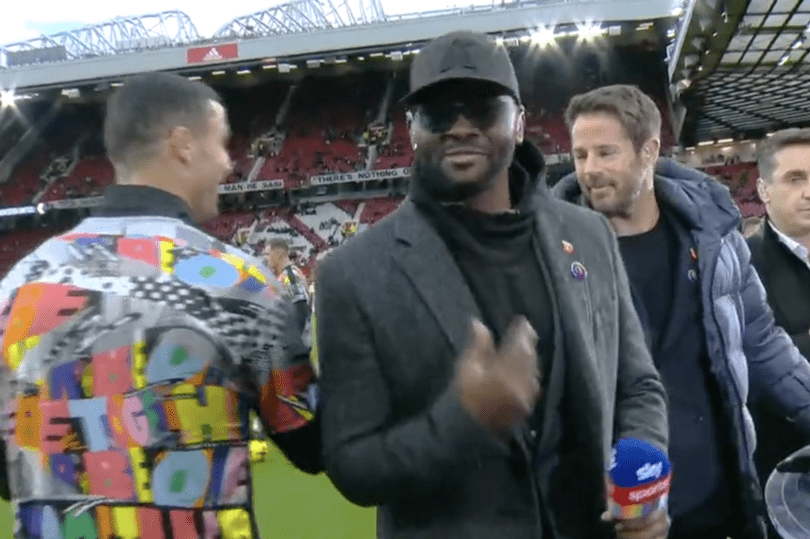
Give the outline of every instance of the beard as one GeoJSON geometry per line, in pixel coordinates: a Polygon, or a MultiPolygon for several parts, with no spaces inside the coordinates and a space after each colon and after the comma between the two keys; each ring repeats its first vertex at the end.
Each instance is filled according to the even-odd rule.
{"type": "Polygon", "coordinates": [[[608,218],[629,218],[634,199],[630,194],[620,191],[613,197],[609,200],[599,199],[589,199],[589,206],[594,210],[608,218]]]}
{"type": "Polygon", "coordinates": [[[515,147],[514,141],[510,139],[498,144],[487,167],[478,178],[468,181],[460,181],[453,178],[442,166],[443,152],[430,153],[417,151],[414,156],[413,174],[411,180],[419,191],[434,201],[442,203],[460,203],[475,197],[489,190],[497,181],[501,172],[509,167],[513,159],[515,147]]]}
{"type": "Polygon", "coordinates": [[[612,189],[610,196],[592,197],[584,190],[583,191],[590,207],[594,210],[608,218],[614,218],[627,219],[631,217],[636,202],[641,195],[644,188],[644,183],[638,180],[644,175],[640,163],[634,163],[633,167],[619,176],[611,179],[605,178],[599,178],[595,181],[589,181],[588,185],[609,185],[612,189]]]}

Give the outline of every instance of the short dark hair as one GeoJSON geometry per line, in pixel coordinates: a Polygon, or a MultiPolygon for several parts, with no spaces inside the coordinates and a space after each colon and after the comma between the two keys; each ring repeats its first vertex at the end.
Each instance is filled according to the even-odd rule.
{"type": "Polygon", "coordinates": [[[104,129],[104,142],[109,159],[113,164],[128,167],[147,157],[172,127],[183,126],[197,132],[207,129],[211,102],[221,103],[220,98],[214,90],[205,85],[174,74],[155,72],[136,76],[128,80],[108,99],[104,129]]]}
{"type": "Polygon", "coordinates": [[[760,177],[767,182],[772,182],[774,173],[776,168],[775,154],[779,151],[787,147],[797,145],[806,145],[810,146],[810,128],[791,128],[778,131],[771,136],[761,141],[758,145],[758,168],[760,177]]]}
{"type": "Polygon", "coordinates": [[[565,112],[565,118],[569,131],[578,117],[583,114],[600,113],[607,113],[616,117],[622,125],[638,153],[646,141],[654,137],[660,137],[662,121],[660,111],[652,99],[635,86],[629,85],[611,85],[592,90],[584,94],[577,95],[572,98],[565,112]]]}
{"type": "Polygon", "coordinates": [[[288,253],[290,252],[290,244],[288,240],[282,237],[274,237],[269,240],[268,245],[268,249],[281,249],[288,253]]]}

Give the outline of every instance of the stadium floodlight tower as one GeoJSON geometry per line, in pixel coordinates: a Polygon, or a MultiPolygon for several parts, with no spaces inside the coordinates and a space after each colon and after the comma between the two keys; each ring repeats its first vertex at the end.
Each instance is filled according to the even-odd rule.
{"type": "Polygon", "coordinates": [[[46,36],[42,36],[23,42],[8,44],[0,48],[8,67],[52,61],[61,61],[112,55],[124,52],[187,44],[198,41],[200,37],[193,23],[184,12],[173,10],[147,15],[128,17],[117,17],[108,21],[46,36]]]}
{"type": "Polygon", "coordinates": [[[331,0],[294,0],[269,9],[238,17],[221,27],[214,35],[214,39],[242,39],[265,36],[302,33],[312,31],[370,24],[386,20],[380,0],[342,0],[338,2],[331,0]]]}

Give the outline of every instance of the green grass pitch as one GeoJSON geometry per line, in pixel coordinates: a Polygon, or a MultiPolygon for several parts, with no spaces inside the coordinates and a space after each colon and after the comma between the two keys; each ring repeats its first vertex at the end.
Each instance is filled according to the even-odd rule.
{"type": "MultiPolygon", "coordinates": [[[[314,477],[295,470],[274,447],[265,462],[254,465],[254,503],[262,539],[374,539],[376,535],[376,519],[375,510],[358,507],[344,500],[324,474],[314,477]]],[[[0,538],[10,538],[12,534],[12,516],[8,505],[0,501],[0,538]]]]}

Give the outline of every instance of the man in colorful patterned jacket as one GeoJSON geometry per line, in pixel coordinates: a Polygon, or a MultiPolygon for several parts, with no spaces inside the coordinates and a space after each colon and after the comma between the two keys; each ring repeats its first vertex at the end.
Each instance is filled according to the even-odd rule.
{"type": "Polygon", "coordinates": [[[134,78],[109,99],[104,138],[118,184],[109,188],[101,211],[68,233],[48,241],[14,267],[0,285],[0,386],[8,480],[16,517],[15,539],[71,537],[147,537],[151,539],[258,538],[252,506],[248,447],[250,410],[257,410],[273,440],[298,468],[313,474],[321,470],[319,430],[313,419],[313,375],[306,355],[293,355],[283,338],[289,310],[274,277],[263,271],[261,262],[204,234],[193,225],[217,216],[218,186],[232,169],[226,147],[230,133],[224,107],[210,88],[175,75],[149,74],[134,78]]]}

